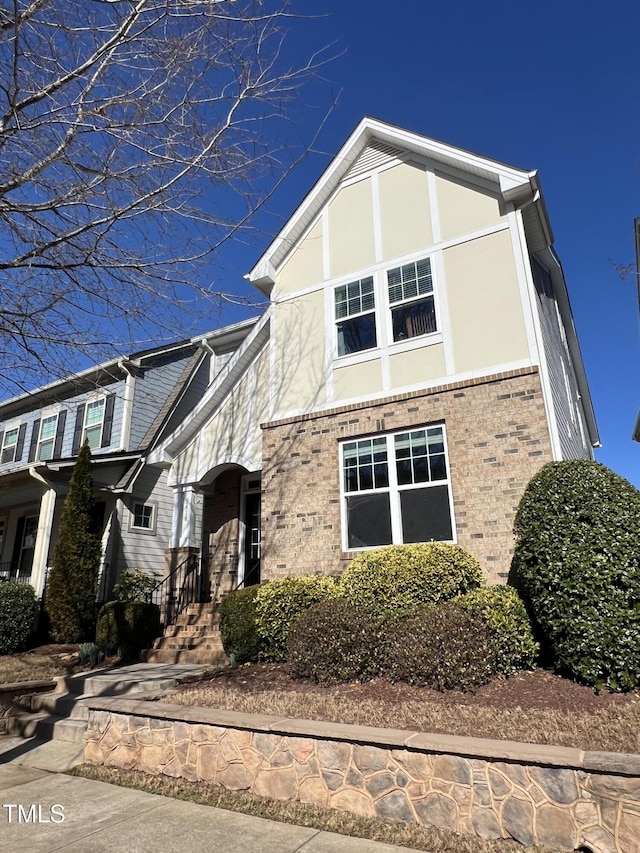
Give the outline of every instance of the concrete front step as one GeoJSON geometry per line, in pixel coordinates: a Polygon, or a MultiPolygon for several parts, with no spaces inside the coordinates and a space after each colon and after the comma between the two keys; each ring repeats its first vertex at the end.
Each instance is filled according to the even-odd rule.
{"type": "Polygon", "coordinates": [[[188,663],[209,665],[214,666],[224,666],[228,664],[228,658],[222,649],[203,649],[198,647],[190,649],[176,649],[162,648],[146,650],[143,654],[145,662],[152,663],[175,664],[184,664],[188,663]]]}
{"type": "Polygon", "coordinates": [[[87,729],[87,720],[73,719],[59,717],[45,712],[11,717],[7,721],[8,734],[15,735],[25,738],[36,737],[46,740],[52,739],[79,744],[84,742],[84,736],[87,729]]]}

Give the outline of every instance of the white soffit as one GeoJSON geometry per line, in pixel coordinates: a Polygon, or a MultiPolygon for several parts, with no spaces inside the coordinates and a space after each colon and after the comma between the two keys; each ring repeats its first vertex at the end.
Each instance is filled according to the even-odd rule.
{"type": "Polygon", "coordinates": [[[362,120],[279,234],[245,278],[267,294],[273,284],[275,272],[291,249],[309,227],[343,180],[359,175],[392,161],[405,159],[412,155],[429,161],[436,165],[440,164],[497,184],[507,201],[519,202],[531,195],[536,173],[519,169],[368,117],[362,120]]]}

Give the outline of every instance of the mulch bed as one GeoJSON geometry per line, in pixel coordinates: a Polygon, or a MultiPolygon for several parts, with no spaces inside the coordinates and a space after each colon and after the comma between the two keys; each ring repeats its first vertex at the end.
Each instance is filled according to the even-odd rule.
{"type": "Polygon", "coordinates": [[[393,705],[408,701],[419,701],[453,706],[466,705],[510,709],[521,708],[531,710],[546,709],[574,713],[591,712],[613,705],[637,701],[637,694],[618,694],[605,691],[597,693],[592,689],[561,677],[543,669],[519,673],[509,678],[497,678],[473,692],[440,691],[377,679],[363,683],[351,683],[327,687],[321,687],[309,681],[296,681],[288,675],[284,664],[260,663],[232,668],[222,668],[210,673],[204,680],[182,687],[186,690],[203,687],[209,684],[239,690],[243,692],[280,691],[341,695],[355,700],[362,699],[375,700],[393,705]]]}

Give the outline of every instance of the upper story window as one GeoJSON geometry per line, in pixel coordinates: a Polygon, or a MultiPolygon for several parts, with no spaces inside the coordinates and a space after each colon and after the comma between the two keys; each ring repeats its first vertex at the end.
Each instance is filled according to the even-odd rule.
{"type": "Polygon", "coordinates": [[[16,461],[16,451],[18,442],[19,428],[16,427],[11,429],[6,430],[2,439],[2,447],[0,459],[1,464],[8,463],[16,461]]]}
{"type": "Polygon", "coordinates": [[[88,402],[85,411],[85,418],[82,439],[82,443],[88,441],[89,445],[92,450],[101,446],[105,409],[105,397],[88,402]]]}
{"type": "Polygon", "coordinates": [[[344,543],[345,549],[353,549],[403,543],[426,542],[432,540],[451,541],[453,537],[452,503],[446,451],[444,426],[440,425],[342,443],[344,543]]]}
{"type": "Polygon", "coordinates": [[[36,458],[40,461],[46,461],[52,459],[54,455],[54,447],[55,443],[58,419],[58,414],[41,419],[36,458]]]}
{"type": "Polygon", "coordinates": [[[342,356],[377,347],[374,283],[373,275],[368,277],[345,285],[338,286],[335,290],[335,313],[338,343],[338,355],[342,356]]]}
{"type": "Polygon", "coordinates": [[[426,258],[387,271],[388,295],[392,321],[393,342],[437,332],[431,265],[430,258],[426,258]]]}

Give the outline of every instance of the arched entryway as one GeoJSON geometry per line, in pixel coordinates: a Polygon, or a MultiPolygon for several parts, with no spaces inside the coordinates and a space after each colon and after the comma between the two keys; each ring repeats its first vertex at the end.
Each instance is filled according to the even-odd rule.
{"type": "Polygon", "coordinates": [[[246,468],[236,465],[226,465],[211,472],[200,485],[204,496],[202,516],[202,590],[205,600],[218,600],[231,590],[260,582],[261,518],[261,487],[260,472],[249,473],[246,468]]]}

